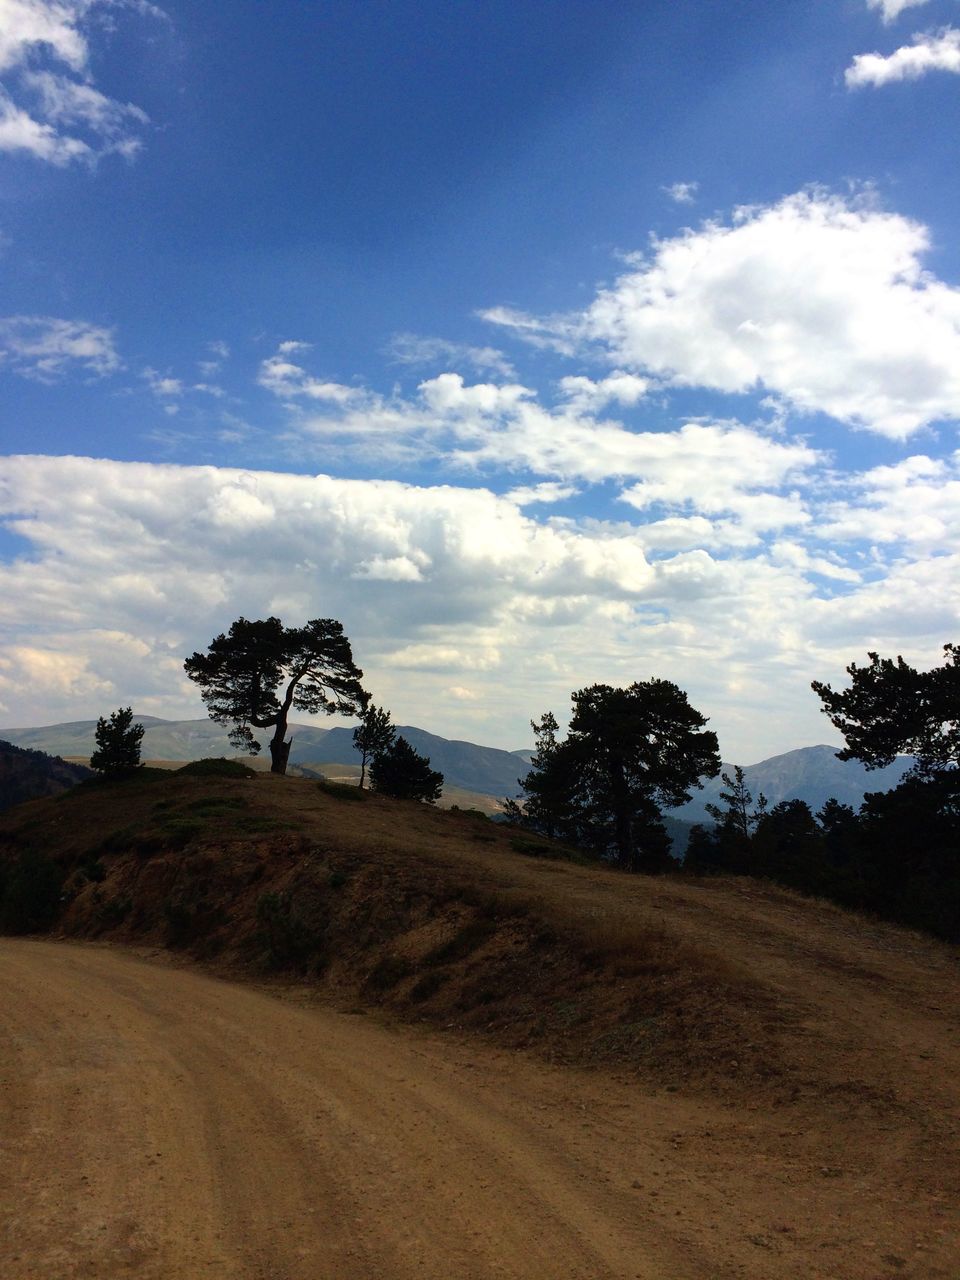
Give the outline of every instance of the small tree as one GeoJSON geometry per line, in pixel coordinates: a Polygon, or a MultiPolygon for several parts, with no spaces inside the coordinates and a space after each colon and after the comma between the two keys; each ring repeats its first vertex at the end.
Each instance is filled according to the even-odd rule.
{"type": "Polygon", "coordinates": [[[206,654],[196,652],[184,662],[185,672],[199,686],[211,720],[234,726],[229,735],[234,746],[252,755],[261,750],[251,728],[275,728],[270,744],[272,773],[285,774],[291,743],[285,739],[291,707],[311,713],[356,715],[369,699],[359,682],[363,673],[354,665],[350,645],[339,622],[331,619],[313,619],[301,627],[285,627],[277,617],[256,621],[241,618],[232,624],[228,634],[215,637],[206,654]]]}
{"type": "Polygon", "coordinates": [[[376,791],[396,798],[417,800],[432,804],[440,797],[443,785],[443,774],[430,768],[429,758],[421,755],[401,736],[394,741],[383,751],[374,756],[370,771],[371,780],[376,791]]]}
{"type": "Polygon", "coordinates": [[[135,771],[140,766],[141,744],[144,732],[143,724],[133,724],[132,708],[128,707],[119,709],[111,714],[108,720],[102,717],[98,719],[95,734],[96,748],[90,759],[90,766],[107,778],[123,777],[135,771]]]}
{"type": "Polygon", "coordinates": [[[360,714],[361,723],[353,730],[353,744],[361,756],[361,775],[359,785],[360,789],[364,788],[367,766],[376,756],[385,752],[393,745],[396,737],[396,730],[391,721],[391,716],[389,711],[368,703],[360,714]]]}
{"type": "Polygon", "coordinates": [[[725,803],[726,809],[710,803],[704,807],[719,826],[728,828],[744,841],[748,841],[754,827],[766,811],[767,801],[762,793],[758,796],[757,809],[751,812],[753,797],[745,782],[744,769],[740,766],[735,766],[733,779],[726,771],[721,774],[721,780],[728,790],[720,792],[719,799],[725,803]]]}

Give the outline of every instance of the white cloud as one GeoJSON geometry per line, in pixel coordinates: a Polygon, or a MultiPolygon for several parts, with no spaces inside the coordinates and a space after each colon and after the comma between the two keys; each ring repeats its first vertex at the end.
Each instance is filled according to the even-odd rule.
{"type": "Polygon", "coordinates": [[[450,366],[467,366],[479,373],[491,373],[505,378],[515,377],[515,369],[500,350],[488,346],[480,347],[408,333],[401,333],[394,336],[389,345],[388,353],[396,363],[414,365],[446,364],[450,366]]]}
{"type": "Polygon", "coordinates": [[[77,72],[85,71],[88,55],[87,43],[78,27],[79,21],[92,6],[89,0],[0,0],[0,72],[24,63],[30,51],[39,46],[77,72]]]}
{"type": "Polygon", "coordinates": [[[340,384],[311,377],[302,367],[286,358],[290,355],[308,349],[308,344],[291,341],[280,343],[277,354],[262,362],[258,379],[260,385],[282,399],[291,400],[302,398],[330,402],[334,404],[343,405],[357,399],[361,394],[355,389],[340,384]]]}
{"type": "Polygon", "coordinates": [[[521,507],[539,503],[559,503],[577,495],[579,490],[573,486],[554,482],[543,482],[535,485],[518,487],[511,490],[505,495],[506,499],[521,507]]]}
{"type": "Polygon", "coordinates": [[[677,204],[690,204],[694,202],[699,185],[696,181],[691,182],[676,182],[661,189],[677,204]]]}
{"type": "Polygon", "coordinates": [[[825,505],[818,533],[824,540],[837,543],[864,542],[882,546],[910,547],[913,554],[935,555],[951,550],[960,551],[960,455],[960,451],[949,458],[936,460],[923,455],[912,456],[892,465],[873,468],[847,483],[845,497],[825,505]]]}
{"type": "Polygon", "coordinates": [[[115,347],[112,330],[84,322],[45,316],[13,316],[0,319],[0,369],[5,363],[17,373],[43,381],[54,381],[61,377],[72,367],[80,367],[97,376],[104,376],[121,368],[121,362],[115,347]]]}
{"type": "Polygon", "coordinates": [[[634,256],[627,271],[583,312],[540,319],[500,308],[484,314],[526,340],[567,353],[594,349],[621,367],[678,386],[703,387],[726,393],[768,392],[777,396],[795,411],[825,413],[844,423],[900,439],[928,423],[960,418],[960,290],[932,276],[921,264],[930,239],[923,225],[864,203],[816,191],[790,196],[773,205],[738,209],[729,224],[710,222],[654,244],[649,257],[634,256]]]}
{"type": "Polygon", "coordinates": [[[887,84],[907,80],[916,80],[932,71],[945,71],[960,75],[960,29],[946,28],[938,32],[916,35],[912,44],[903,46],[888,56],[872,53],[857,55],[845,72],[845,83],[852,89],[868,86],[881,87],[887,84]]]}
{"type": "MultiPolygon", "coordinates": [[[[957,460],[942,468],[929,458],[868,473],[850,486],[842,515],[893,512],[905,532],[918,505],[934,501],[947,528],[937,553],[912,556],[891,543],[889,565],[852,546],[848,562],[820,546],[813,525],[802,525],[767,548],[740,546],[722,556],[700,545],[644,552],[670,518],[649,525],[532,518],[486,490],[71,458],[0,459],[0,516],[32,546],[29,557],[0,566],[0,691],[7,725],[95,716],[122,702],[162,714],[203,714],[182,671],[183,657],[240,616],[337,617],[343,622],[372,692],[401,721],[449,735],[511,746],[528,740],[527,721],[549,707],[564,715],[571,690],[597,680],[620,684],[654,675],[677,680],[718,731],[725,756],[745,762],[824,737],[825,730],[809,680],[841,678],[844,665],[871,646],[934,663],[960,608],[960,535],[956,515],[957,460]],[[921,485],[909,506],[901,495],[921,485]]],[[[741,446],[755,497],[790,474],[784,458],[754,458],[746,440],[741,446]]],[[[718,519],[674,518],[676,541],[685,522],[708,536],[718,519]]]]}
{"type": "Polygon", "coordinates": [[[883,22],[888,24],[895,20],[901,13],[909,9],[925,4],[929,0],[867,0],[868,8],[880,11],[883,22]]]}
{"type": "Polygon", "coordinates": [[[179,397],[184,394],[184,386],[182,380],[169,376],[164,376],[148,366],[143,371],[141,376],[146,380],[152,392],[160,398],[179,397]]]}
{"type": "Polygon", "coordinates": [[[632,374],[617,371],[598,382],[584,376],[565,376],[559,382],[561,392],[570,407],[579,412],[597,412],[611,403],[633,406],[640,402],[650,390],[649,380],[632,374]]]}
{"type": "Polygon", "coordinates": [[[80,139],[61,135],[50,125],[36,120],[12,101],[0,85],[0,152],[15,152],[22,151],[60,167],[65,166],[78,159],[88,159],[92,157],[92,149],[80,139]]]}
{"type": "Polygon", "coordinates": [[[92,10],[105,7],[124,7],[154,18],[166,17],[158,7],[137,0],[0,0],[0,73],[8,77],[6,85],[0,87],[0,152],[26,152],[35,158],[62,167],[74,161],[93,163],[100,157],[112,153],[132,158],[143,144],[136,131],[149,123],[148,115],[137,105],[115,101],[93,87],[88,42],[81,27],[92,10]],[[57,66],[57,71],[35,67],[44,60],[57,66]]]}

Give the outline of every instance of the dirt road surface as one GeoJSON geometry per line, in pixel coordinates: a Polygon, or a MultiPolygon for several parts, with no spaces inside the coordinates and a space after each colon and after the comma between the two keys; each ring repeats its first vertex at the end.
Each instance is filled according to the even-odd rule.
{"type": "Polygon", "coordinates": [[[102,947],[0,939],[0,1275],[6,1280],[204,1280],[486,1280],[493,1277],[573,1280],[878,1279],[960,1277],[956,1205],[943,1155],[895,1105],[882,1119],[829,1126],[815,1100],[782,1110],[647,1091],[625,1075],[558,1068],[454,1035],[384,1025],[359,1013],[336,1012],[291,992],[284,996],[102,947]]]}

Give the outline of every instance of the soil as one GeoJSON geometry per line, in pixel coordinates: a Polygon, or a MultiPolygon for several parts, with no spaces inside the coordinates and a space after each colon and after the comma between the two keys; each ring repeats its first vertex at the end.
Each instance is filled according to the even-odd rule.
{"type": "Polygon", "coordinates": [[[88,884],[77,870],[61,929],[85,940],[0,939],[0,1135],[0,1275],[6,1280],[229,1277],[244,1280],[430,1279],[659,1280],[956,1280],[960,1275],[960,973],[956,948],[755,882],[633,878],[518,851],[515,836],[469,817],[374,799],[347,802],[307,782],[263,779],[128,789],[112,808],[101,791],[23,808],[3,829],[55,852],[66,868],[90,864],[94,815],[101,868],[88,884]],[[302,910],[281,940],[314,942],[281,974],[267,975],[258,902],[302,910]],[[185,817],[216,806],[217,843],[206,828],[182,846],[185,817]],[[167,850],[147,818],[157,809],[181,846],[167,850]],[[252,830],[230,829],[236,811],[252,830]]]}

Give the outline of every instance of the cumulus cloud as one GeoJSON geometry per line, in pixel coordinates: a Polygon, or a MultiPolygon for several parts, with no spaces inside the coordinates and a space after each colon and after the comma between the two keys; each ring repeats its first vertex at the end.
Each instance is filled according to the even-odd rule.
{"type": "Polygon", "coordinates": [[[0,151],[27,153],[35,158],[62,167],[76,161],[91,163],[111,152],[131,159],[142,146],[140,131],[150,122],[146,113],[135,104],[118,102],[98,90],[92,82],[88,41],[82,28],[91,11],[108,6],[129,8],[154,18],[165,17],[160,9],[141,0],[0,0],[0,73],[6,80],[0,87],[0,151]],[[51,64],[56,70],[35,67],[38,62],[51,64]]]}
{"type": "Polygon", "coordinates": [[[900,439],[929,423],[960,418],[960,289],[935,278],[922,264],[930,243],[926,227],[903,216],[879,210],[867,202],[815,191],[796,194],[771,205],[740,208],[728,223],[711,222],[654,243],[650,255],[632,257],[627,270],[583,312],[542,318],[496,308],[485,317],[533,343],[568,353],[593,351],[625,369],[657,378],[665,385],[702,387],[725,393],[768,392],[780,398],[792,411],[824,413],[848,425],[865,428],[900,439]]]}
{"type": "MultiPolygon", "coordinates": [[[[936,662],[950,611],[960,606],[960,530],[955,519],[957,466],[919,457],[899,469],[876,468],[824,499],[823,516],[854,528],[857,520],[895,521],[906,538],[912,513],[924,502],[944,521],[937,554],[899,540],[878,557],[858,539],[845,559],[818,541],[818,520],[778,532],[771,544],[692,545],[647,506],[627,507],[636,523],[534,517],[488,490],[249,471],[60,458],[14,458],[0,461],[0,518],[31,547],[30,555],[0,567],[0,691],[7,725],[90,716],[119,701],[161,714],[203,714],[181,669],[183,657],[240,616],[337,617],[343,622],[373,693],[396,717],[453,736],[508,745],[527,741],[526,722],[549,706],[563,715],[571,690],[598,679],[618,684],[654,675],[678,680],[718,729],[726,757],[748,761],[800,743],[822,740],[824,729],[808,680],[836,678],[866,643],[902,650],[902,610],[909,601],[912,660],[936,662]]],[[[750,477],[740,494],[759,497],[790,472],[785,459],[757,460],[745,455],[750,477]]],[[[730,518],[717,491],[718,516],[672,516],[676,526],[699,521],[701,536],[730,518]]],[[[675,486],[655,503],[687,501],[684,490],[675,486]]]]}
{"type": "Polygon", "coordinates": [[[85,322],[46,316],[12,316],[0,319],[0,368],[5,364],[21,375],[48,382],[56,381],[72,368],[81,368],[97,376],[105,376],[121,368],[112,330],[85,322]]]}
{"type": "Polygon", "coordinates": [[[877,53],[858,54],[845,72],[845,84],[853,89],[867,86],[881,87],[887,84],[907,80],[916,80],[933,71],[945,71],[960,75],[960,29],[946,28],[938,32],[916,35],[912,44],[901,47],[887,57],[877,53]]]}
{"type": "Polygon", "coordinates": [[[888,24],[895,20],[901,13],[911,8],[926,4],[929,0],[867,0],[868,8],[879,11],[884,23],[888,24]]]}

